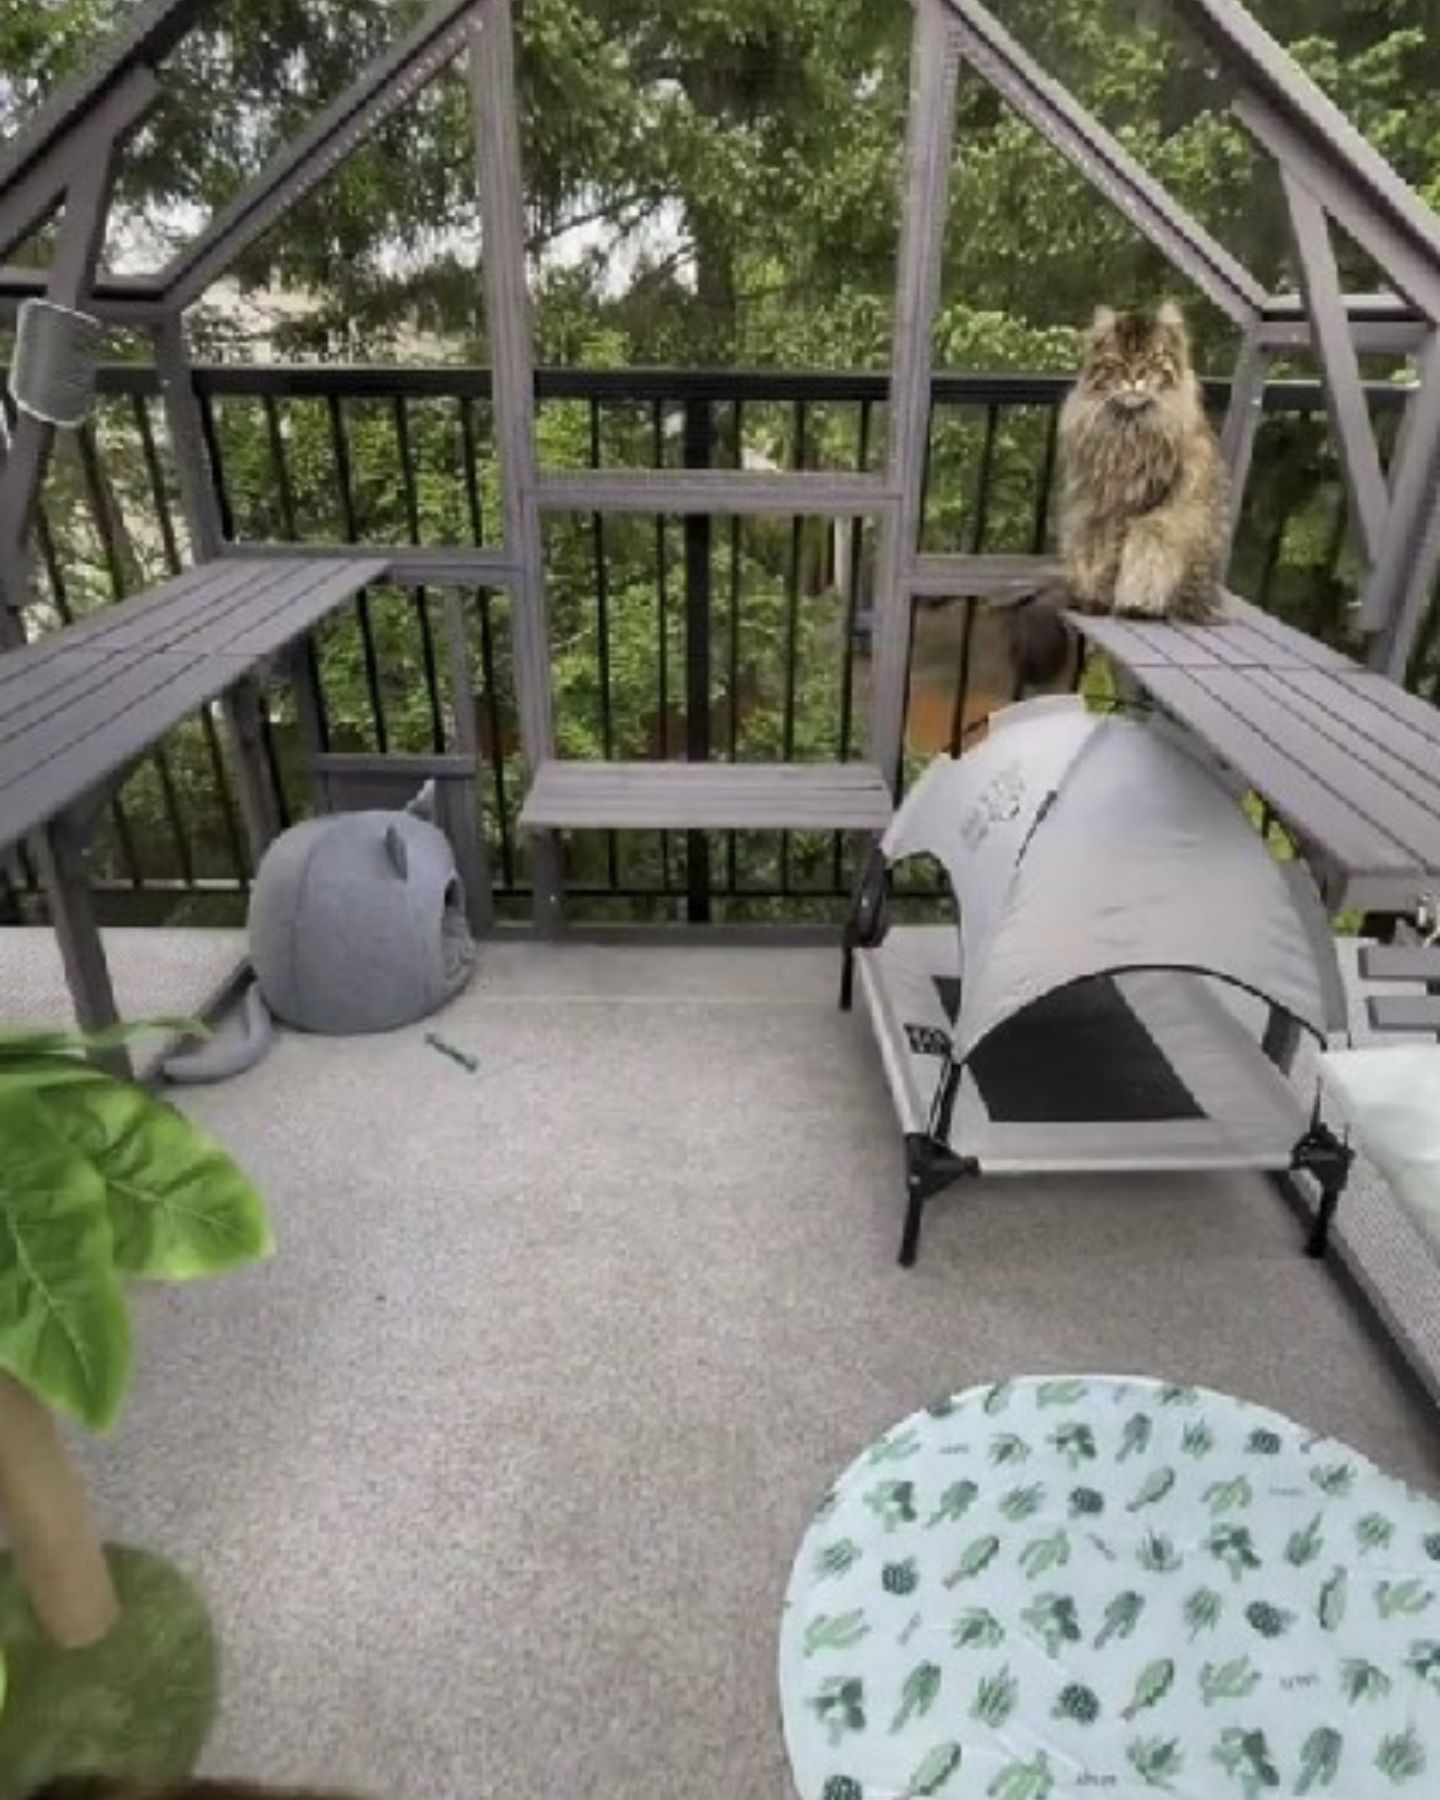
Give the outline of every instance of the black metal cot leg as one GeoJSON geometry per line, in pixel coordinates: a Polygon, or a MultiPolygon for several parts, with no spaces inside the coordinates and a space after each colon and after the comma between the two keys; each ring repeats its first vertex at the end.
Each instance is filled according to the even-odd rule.
{"type": "Polygon", "coordinates": [[[973,1158],[957,1156],[932,1137],[912,1132],[905,1139],[907,1207],[899,1257],[899,1265],[909,1269],[916,1261],[925,1205],[930,1198],[964,1178],[980,1174],[979,1165],[973,1158]]]}
{"type": "Polygon", "coordinates": [[[1323,1258],[1327,1252],[1331,1222],[1337,1209],[1342,1189],[1338,1186],[1331,1186],[1323,1191],[1306,1245],[1306,1255],[1313,1259],[1323,1258]]]}
{"type": "Polygon", "coordinates": [[[1318,1120],[1296,1146],[1291,1169],[1312,1174],[1320,1185],[1320,1200],[1306,1245],[1306,1255],[1316,1259],[1323,1257],[1327,1250],[1331,1225],[1348,1180],[1354,1157],[1354,1151],[1326,1125],[1318,1120]]]}

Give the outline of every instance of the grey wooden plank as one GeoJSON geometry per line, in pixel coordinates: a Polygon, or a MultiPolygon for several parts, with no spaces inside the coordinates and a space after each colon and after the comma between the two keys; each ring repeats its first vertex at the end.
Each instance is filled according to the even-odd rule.
{"type": "Polygon", "coordinates": [[[1253,670],[1239,674],[1197,676],[1210,691],[1240,712],[1283,749],[1410,852],[1415,864],[1440,868],[1440,812],[1436,806],[1436,785],[1431,781],[1429,805],[1412,794],[1393,758],[1385,758],[1378,745],[1344,729],[1323,706],[1310,704],[1273,671],[1253,670]]]}
{"type": "Polygon", "coordinates": [[[1264,665],[1271,667],[1310,667],[1332,670],[1359,670],[1359,665],[1341,652],[1234,594],[1228,592],[1225,598],[1226,617],[1246,626],[1273,644],[1276,652],[1264,665]]]}
{"type": "Polygon", "coordinates": [[[857,516],[881,512],[890,504],[891,488],[876,475],[813,472],[702,471],[676,470],[612,470],[541,473],[536,490],[540,504],[546,509],[655,514],[857,516]]]}
{"type": "Polygon", "coordinates": [[[1403,945],[1367,944],[1359,951],[1359,967],[1362,978],[1372,981],[1412,981],[1440,983],[1440,944],[1420,945],[1403,945]]]}
{"type": "Polygon", "coordinates": [[[914,557],[905,583],[911,597],[939,597],[1003,595],[1040,588],[1063,580],[1064,568],[1061,558],[1036,555],[956,555],[931,553],[914,557]]]}
{"type": "Polygon", "coordinates": [[[1440,995],[1417,994],[1413,995],[1373,995],[1367,998],[1367,1010],[1372,1028],[1378,1031],[1417,1032],[1431,1034],[1440,1033],[1440,995]]]}
{"type": "Polygon", "coordinates": [[[283,541],[230,541],[220,551],[221,560],[247,560],[259,558],[298,558],[346,561],[384,559],[388,579],[401,587],[425,583],[506,586],[518,575],[518,565],[500,551],[462,545],[368,544],[361,546],[338,543],[296,544],[283,541]]]}
{"type": "Polygon", "coordinates": [[[796,828],[880,830],[888,823],[893,808],[881,771],[868,765],[786,765],[549,763],[539,771],[521,813],[521,826],[563,828],[796,828]]]}
{"type": "Polygon", "coordinates": [[[1151,623],[1132,618],[1071,612],[1068,616],[1076,628],[1090,641],[1137,671],[1153,667],[1211,667],[1220,665],[1220,659],[1206,640],[1207,634],[1190,635],[1165,622],[1151,623]]]}
{"type": "Polygon", "coordinates": [[[941,0],[917,0],[912,32],[898,260],[892,331],[886,431],[886,479],[896,502],[881,515],[874,580],[875,626],[866,740],[868,755],[893,780],[902,761],[913,619],[907,581],[919,547],[930,428],[934,319],[938,308],[953,145],[960,44],[958,27],[941,0]]]}
{"type": "MultiPolygon", "coordinates": [[[[198,707],[229,690],[259,661],[288,643],[355,592],[374,573],[363,564],[306,562],[282,567],[281,578],[267,594],[260,564],[237,565],[244,581],[260,581],[246,608],[208,609],[217,587],[194,582],[179,595],[179,610],[166,609],[170,649],[158,650],[148,638],[127,647],[66,646],[66,633],[21,653],[29,680],[16,683],[3,679],[10,658],[0,658],[0,724],[6,750],[0,772],[0,841],[8,843],[80,799],[90,789],[116,773],[198,707]],[[196,630],[186,631],[186,603],[200,619],[196,630]]],[[[229,586],[219,589],[222,603],[234,596],[229,586]]]]}
{"type": "Polygon", "coordinates": [[[1337,676],[1342,686],[1354,694],[1361,695],[1373,706],[1384,712],[1398,724],[1435,744],[1440,756],[1440,709],[1402,688],[1387,677],[1377,673],[1356,669],[1337,676]]]}
{"type": "Polygon", "coordinates": [[[1198,735],[1263,797],[1307,842],[1325,852],[1347,872],[1407,876],[1415,871],[1415,856],[1376,825],[1350,799],[1336,792],[1250,719],[1203,686],[1199,672],[1150,666],[1139,673],[1155,698],[1198,735]]]}
{"type": "MultiPolygon", "coordinates": [[[[1375,702],[1371,689],[1324,671],[1287,669],[1272,672],[1275,681],[1289,691],[1286,702],[1294,707],[1303,696],[1303,705],[1360,759],[1379,769],[1432,810],[1440,811],[1440,745],[1375,702]]],[[[1383,678],[1373,677],[1377,694],[1384,683],[1383,678]]]]}
{"type": "Polygon", "coordinates": [[[227,559],[201,566],[195,578],[177,590],[170,585],[100,611],[71,632],[58,632],[50,641],[55,655],[77,648],[112,653],[140,649],[158,653],[262,657],[286,643],[307,622],[313,622],[364,586],[384,578],[387,566],[383,561],[260,560],[232,563],[227,559]]]}
{"type": "Polygon", "coordinates": [[[97,610],[83,619],[33,643],[27,653],[38,659],[76,651],[106,653],[137,649],[166,649],[188,626],[197,597],[202,607],[228,600],[236,600],[268,578],[258,571],[229,570],[229,566],[203,562],[142,593],[97,610]]]}

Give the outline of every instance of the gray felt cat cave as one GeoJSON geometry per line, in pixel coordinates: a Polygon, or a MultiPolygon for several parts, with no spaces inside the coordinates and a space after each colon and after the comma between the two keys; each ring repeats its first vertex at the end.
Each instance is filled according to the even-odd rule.
{"type": "Polygon", "coordinates": [[[450,842],[426,815],[430,797],[425,793],[406,811],[373,810],[323,816],[292,827],[275,839],[263,858],[253,886],[248,919],[249,952],[256,985],[247,996],[245,1030],[238,1044],[222,1043],[170,1061],[164,1070],[171,1080],[195,1082],[221,1079],[251,1066],[268,1046],[270,1015],[299,1030],[327,1035],[353,1035],[393,1030],[428,1016],[464,988],[474,969],[475,947],[466,916],[465,895],[450,842]]]}
{"type": "Polygon", "coordinates": [[[887,833],[847,934],[845,1004],[857,974],[907,1149],[908,1205],[901,1262],[913,1262],[925,1200],[960,1178],[1042,1172],[1310,1168],[1329,1200],[1311,1247],[1318,1252],[1349,1163],[1342,1148],[1312,1128],[1312,1111],[1281,1070],[1298,1032],[1323,1040],[1345,1020],[1335,949],[1318,896],[1301,865],[1276,862],[1203,752],[1159,723],[1092,713],[1069,695],[1025,702],[993,716],[987,740],[958,759],[938,758],[909,793],[887,833]],[[923,853],[943,866],[959,913],[955,926],[889,927],[885,899],[892,867],[923,853]]]}

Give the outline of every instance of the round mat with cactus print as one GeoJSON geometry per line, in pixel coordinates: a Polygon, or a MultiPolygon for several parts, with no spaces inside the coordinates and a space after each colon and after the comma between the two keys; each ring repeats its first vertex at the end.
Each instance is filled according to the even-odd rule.
{"type": "Polygon", "coordinates": [[[789,1587],[781,1633],[780,1678],[785,1734],[802,1800],[1071,1800],[1171,1795],[1177,1800],[1418,1800],[1440,1793],[1440,1508],[1346,1447],[1265,1410],[1214,1392],[1137,1379],[1027,1378],[960,1394],[902,1422],[842,1475],[805,1537],[789,1587]]]}

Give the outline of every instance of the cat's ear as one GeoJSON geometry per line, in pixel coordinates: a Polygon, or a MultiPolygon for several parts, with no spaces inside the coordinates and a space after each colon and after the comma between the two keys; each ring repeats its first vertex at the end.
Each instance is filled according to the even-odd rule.
{"type": "Polygon", "coordinates": [[[1156,323],[1163,329],[1185,333],[1186,325],[1184,314],[1178,303],[1171,299],[1166,299],[1159,307],[1156,314],[1156,323]]]}
{"type": "Polygon", "coordinates": [[[1098,305],[1095,310],[1090,328],[1090,335],[1094,340],[1109,336],[1114,330],[1118,322],[1118,316],[1114,308],[1107,305],[1098,305]]]}

